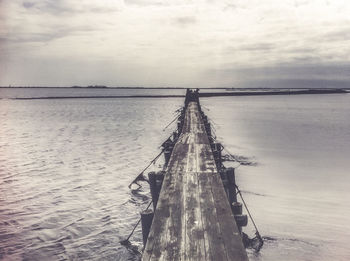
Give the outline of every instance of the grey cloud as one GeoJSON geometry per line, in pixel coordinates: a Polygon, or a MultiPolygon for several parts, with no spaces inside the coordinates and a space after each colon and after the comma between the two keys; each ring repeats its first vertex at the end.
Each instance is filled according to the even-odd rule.
{"type": "Polygon", "coordinates": [[[252,52],[259,52],[259,51],[263,52],[267,52],[272,50],[276,48],[278,46],[275,44],[269,43],[265,43],[247,44],[242,44],[238,43],[238,44],[234,46],[230,46],[225,49],[224,52],[228,54],[235,52],[243,51],[252,52]]]}
{"type": "Polygon", "coordinates": [[[190,5],[194,2],[191,0],[176,0],[178,1],[170,0],[124,0],[124,3],[127,5],[131,5],[143,7],[154,6],[163,6],[167,7],[174,6],[181,6],[190,4],[190,5]]]}
{"type": "Polygon", "coordinates": [[[10,35],[0,38],[0,41],[16,43],[27,42],[46,42],[65,37],[72,34],[79,34],[79,32],[93,31],[94,29],[90,27],[86,26],[81,26],[77,27],[70,27],[52,28],[47,32],[30,33],[26,33],[18,34],[14,36],[10,35]]]}
{"type": "Polygon", "coordinates": [[[158,0],[124,0],[125,4],[130,5],[147,6],[160,6],[167,5],[164,1],[158,0]]]}
{"type": "Polygon", "coordinates": [[[272,79],[267,81],[263,81],[255,83],[257,88],[258,87],[264,85],[264,87],[281,88],[349,88],[350,86],[350,80],[339,80],[333,79],[335,80],[327,79],[295,79],[289,78],[291,79],[272,79]]]}
{"type": "Polygon", "coordinates": [[[23,2],[23,7],[27,8],[28,9],[29,9],[35,6],[35,3],[31,2],[23,2]]]}
{"type": "Polygon", "coordinates": [[[240,9],[247,9],[247,6],[244,5],[240,3],[241,4],[230,2],[228,3],[226,3],[223,7],[223,11],[236,11],[240,9]]]}
{"type": "Polygon", "coordinates": [[[310,3],[310,1],[306,0],[307,1],[303,0],[305,1],[296,0],[294,1],[294,5],[297,9],[299,6],[302,6],[306,5],[310,3]]]}
{"type": "Polygon", "coordinates": [[[326,41],[349,41],[350,39],[350,28],[345,28],[347,29],[339,30],[338,30],[334,32],[330,32],[325,34],[321,36],[319,40],[326,41]]]}
{"type": "Polygon", "coordinates": [[[256,44],[244,45],[239,48],[240,50],[251,51],[268,51],[273,49],[277,46],[275,44],[267,43],[258,43],[256,44]]]}
{"type": "Polygon", "coordinates": [[[319,56],[315,55],[304,55],[302,56],[294,57],[292,58],[293,62],[299,63],[303,64],[312,63],[322,62],[321,58],[319,56]]]}
{"type": "Polygon", "coordinates": [[[186,16],[182,17],[178,17],[174,19],[174,23],[181,26],[188,26],[196,23],[197,21],[195,17],[193,16],[186,16]]]}
{"type": "Polygon", "coordinates": [[[72,8],[72,7],[68,5],[64,2],[60,0],[54,0],[56,1],[51,0],[47,0],[45,1],[44,1],[40,4],[38,4],[35,6],[37,10],[38,10],[54,14],[71,13],[78,11],[76,8],[72,8]]]}
{"type": "Polygon", "coordinates": [[[224,10],[232,9],[236,9],[239,7],[237,5],[232,3],[229,3],[225,5],[224,10]]]}
{"type": "Polygon", "coordinates": [[[5,37],[0,37],[0,44],[7,42],[7,38],[5,37]]]}
{"type": "Polygon", "coordinates": [[[262,55],[269,54],[271,58],[278,57],[282,57],[298,64],[301,63],[311,64],[316,62],[320,62],[321,58],[318,52],[318,49],[314,47],[296,47],[291,44],[280,43],[276,42],[277,43],[266,43],[246,44],[234,46],[227,47],[224,52],[229,55],[233,53],[236,54],[240,52],[248,52],[252,53],[258,57],[266,57],[262,55]]]}
{"type": "Polygon", "coordinates": [[[295,47],[292,42],[288,45],[284,43],[280,43],[276,42],[277,43],[264,43],[246,44],[228,47],[226,50],[227,52],[238,51],[240,50],[245,51],[262,51],[264,52],[274,50],[279,50],[284,52],[298,54],[313,53],[318,50],[317,49],[313,47],[295,47]]]}
{"type": "Polygon", "coordinates": [[[312,47],[295,47],[297,48],[292,47],[287,49],[289,53],[295,53],[299,54],[312,53],[316,51],[317,51],[317,49],[312,47]]]}
{"type": "Polygon", "coordinates": [[[107,13],[119,11],[118,9],[114,8],[106,8],[102,6],[90,5],[92,6],[74,5],[70,2],[63,0],[44,0],[40,1],[32,2],[26,1],[28,2],[23,2],[23,6],[27,9],[34,10],[38,12],[42,12],[49,13],[53,15],[61,15],[65,14],[70,15],[82,13],[90,13],[88,12],[97,13],[107,13]]]}
{"type": "Polygon", "coordinates": [[[256,85],[255,87],[261,86],[270,87],[285,87],[289,88],[296,87],[350,87],[350,64],[303,64],[299,65],[295,64],[277,64],[272,66],[249,68],[233,68],[212,69],[207,71],[207,74],[213,76],[222,78],[229,82],[237,81],[238,78],[243,82],[256,85]]]}
{"type": "MultiPolygon", "coordinates": [[[[291,75],[303,77],[303,75],[312,77],[317,78],[326,78],[324,77],[330,78],[337,79],[335,78],[345,77],[350,80],[350,64],[294,64],[288,63],[290,64],[277,64],[273,66],[260,67],[256,68],[246,68],[238,69],[238,71],[246,73],[253,73],[256,75],[268,73],[276,75],[278,77],[288,77],[291,75]]],[[[228,73],[230,70],[228,68],[228,73]]],[[[232,70],[237,70],[236,68],[232,70]]]]}

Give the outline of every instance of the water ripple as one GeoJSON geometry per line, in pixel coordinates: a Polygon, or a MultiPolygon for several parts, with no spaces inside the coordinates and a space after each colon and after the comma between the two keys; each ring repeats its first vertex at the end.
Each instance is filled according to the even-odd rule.
{"type": "Polygon", "coordinates": [[[119,244],[120,239],[127,235],[139,217],[139,212],[149,200],[148,187],[143,190],[130,192],[127,186],[154,154],[166,134],[161,132],[161,127],[169,120],[170,112],[179,106],[180,100],[167,101],[157,100],[157,104],[150,100],[91,100],[86,101],[82,100],[38,101],[0,101],[6,104],[6,113],[0,113],[0,259],[13,260],[137,260],[142,244],[141,230],[138,228],[134,237],[135,249],[127,249],[119,244]],[[159,105],[168,108],[159,113],[159,105]],[[155,115],[163,119],[158,124],[155,115]],[[135,112],[136,106],[140,112],[135,112]]]}

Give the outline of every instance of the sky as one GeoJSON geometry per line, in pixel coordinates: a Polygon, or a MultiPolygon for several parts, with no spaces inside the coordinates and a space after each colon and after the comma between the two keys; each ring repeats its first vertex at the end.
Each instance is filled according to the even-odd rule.
{"type": "Polygon", "coordinates": [[[350,87],[350,1],[346,0],[200,0],[193,1],[188,0],[0,0],[0,86],[65,86],[82,85],[173,87],[235,87],[239,88],[254,87],[350,87]]]}

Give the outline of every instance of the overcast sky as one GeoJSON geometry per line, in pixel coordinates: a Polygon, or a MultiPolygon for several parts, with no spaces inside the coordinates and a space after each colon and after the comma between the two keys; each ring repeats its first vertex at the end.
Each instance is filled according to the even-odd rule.
{"type": "Polygon", "coordinates": [[[0,85],[61,86],[84,85],[137,86],[230,87],[341,87],[350,86],[350,0],[208,0],[4,0],[0,0],[0,85]]]}

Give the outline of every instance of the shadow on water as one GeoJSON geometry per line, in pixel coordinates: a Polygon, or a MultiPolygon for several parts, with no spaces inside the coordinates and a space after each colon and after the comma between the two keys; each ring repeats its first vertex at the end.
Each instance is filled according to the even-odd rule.
{"type": "MultiPolygon", "coordinates": [[[[130,189],[130,191],[131,195],[129,200],[122,204],[122,205],[131,204],[135,206],[142,207],[145,203],[149,203],[147,210],[150,205],[151,205],[152,201],[149,200],[151,199],[148,195],[147,188],[149,187],[143,188],[142,186],[138,186],[138,187],[134,189],[130,189]]],[[[140,226],[140,220],[138,220],[135,224],[131,232],[127,238],[120,241],[119,242],[128,252],[131,256],[126,260],[141,260],[142,253],[140,250],[140,246],[132,243],[132,238],[134,234],[136,228],[140,226]]]]}
{"type": "Polygon", "coordinates": [[[286,241],[300,243],[315,247],[318,247],[318,245],[307,241],[295,238],[281,238],[269,236],[262,236],[264,243],[275,242],[279,242],[286,241]]]}
{"type": "Polygon", "coordinates": [[[241,165],[246,166],[257,166],[258,164],[254,159],[253,157],[248,157],[240,155],[232,155],[236,161],[240,163],[241,165]]]}
{"type": "Polygon", "coordinates": [[[281,246],[279,245],[285,245],[284,247],[289,249],[290,248],[302,247],[300,246],[303,245],[309,249],[310,248],[319,248],[319,245],[303,240],[295,238],[284,238],[268,236],[262,236],[264,246],[261,251],[257,251],[253,247],[249,247],[248,246],[247,251],[249,258],[249,259],[260,260],[265,260],[266,256],[266,249],[269,253],[270,252],[268,249],[280,248],[281,246]]]}
{"type": "Polygon", "coordinates": [[[134,200],[131,203],[138,205],[140,202],[140,200],[142,204],[149,201],[150,199],[150,197],[146,194],[143,193],[147,193],[141,188],[137,188],[139,189],[131,189],[132,198],[129,200],[134,200]]]}
{"type": "Polygon", "coordinates": [[[246,194],[250,194],[258,196],[267,197],[271,197],[271,195],[264,194],[260,193],[257,193],[245,190],[241,190],[242,193],[246,194]]]}
{"type": "Polygon", "coordinates": [[[124,243],[126,244],[122,244],[128,251],[131,256],[128,259],[128,260],[133,261],[137,261],[141,260],[142,253],[139,250],[138,246],[134,245],[129,241],[128,241],[124,243]]]}
{"type": "Polygon", "coordinates": [[[223,161],[227,163],[225,164],[232,162],[237,162],[241,165],[246,166],[258,166],[258,162],[254,160],[256,158],[252,157],[247,157],[245,156],[232,154],[228,153],[228,154],[222,156],[223,161]]]}

